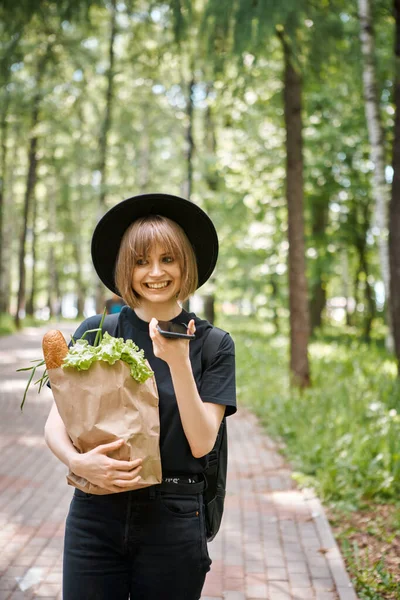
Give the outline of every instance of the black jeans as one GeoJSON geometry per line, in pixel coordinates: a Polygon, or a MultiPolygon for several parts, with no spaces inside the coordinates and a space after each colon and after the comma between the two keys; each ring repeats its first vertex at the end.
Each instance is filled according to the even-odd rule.
{"type": "Polygon", "coordinates": [[[201,493],[180,494],[160,491],[154,486],[140,490],[100,496],[86,494],[76,489],[67,518],[64,549],[63,588],[63,600],[166,600],[198,600],[211,562],[207,550],[203,498],[201,493]]]}

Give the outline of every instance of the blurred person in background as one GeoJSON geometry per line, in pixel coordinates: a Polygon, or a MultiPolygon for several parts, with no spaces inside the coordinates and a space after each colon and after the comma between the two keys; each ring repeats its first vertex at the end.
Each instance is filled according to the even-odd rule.
{"type": "Polygon", "coordinates": [[[126,305],[125,301],[119,296],[118,295],[114,293],[112,297],[113,298],[108,299],[105,304],[106,308],[107,314],[113,314],[118,313],[121,311],[122,307],[126,305]]]}

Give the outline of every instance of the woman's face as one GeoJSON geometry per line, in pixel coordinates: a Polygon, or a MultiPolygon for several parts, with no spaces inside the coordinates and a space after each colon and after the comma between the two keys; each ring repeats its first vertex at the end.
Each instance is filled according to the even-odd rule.
{"type": "Polygon", "coordinates": [[[163,303],[176,302],[176,298],[180,291],[181,285],[181,268],[178,260],[168,253],[161,246],[156,245],[147,256],[137,258],[133,273],[132,286],[137,295],[143,300],[155,303],[163,303]]]}

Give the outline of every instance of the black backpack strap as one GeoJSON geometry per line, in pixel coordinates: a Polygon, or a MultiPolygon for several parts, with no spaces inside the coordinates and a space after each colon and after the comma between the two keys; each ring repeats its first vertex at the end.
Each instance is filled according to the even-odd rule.
{"type": "Polygon", "coordinates": [[[207,335],[202,348],[202,373],[211,365],[221,343],[227,332],[217,327],[213,326],[207,335]]]}
{"type": "MultiPolygon", "coordinates": [[[[204,493],[206,505],[212,502],[218,493],[223,497],[225,494],[225,487],[227,464],[227,443],[226,418],[224,417],[221,423],[215,444],[208,456],[208,466],[204,474],[206,481],[206,489],[204,493]],[[223,485],[222,489],[218,489],[218,480],[223,473],[223,485]]],[[[202,349],[202,362],[203,372],[211,365],[214,358],[223,339],[229,333],[214,326],[208,333],[202,349]]],[[[215,531],[209,539],[215,536],[215,531]]]]}
{"type": "MultiPolygon", "coordinates": [[[[117,330],[119,313],[114,313],[116,314],[106,315],[103,323],[102,332],[108,332],[111,336],[115,336],[116,330],[117,330]]],[[[101,313],[91,317],[91,322],[90,329],[94,329],[99,328],[102,317],[101,313]]],[[[96,337],[96,331],[85,336],[85,338],[91,346],[93,345],[96,337]]]]}
{"type": "MultiPolygon", "coordinates": [[[[108,332],[111,336],[115,337],[116,332],[118,324],[119,317],[119,313],[113,313],[115,314],[106,315],[104,320],[102,329],[104,334],[104,332],[108,332]]],[[[100,321],[99,324],[100,326],[100,321]]]]}

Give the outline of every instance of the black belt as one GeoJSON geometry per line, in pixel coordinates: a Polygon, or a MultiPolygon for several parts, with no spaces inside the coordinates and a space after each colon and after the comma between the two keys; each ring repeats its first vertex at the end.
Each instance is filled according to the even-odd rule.
{"type": "Polygon", "coordinates": [[[202,475],[195,474],[197,475],[183,476],[177,476],[167,475],[162,478],[162,483],[155,486],[155,489],[165,492],[175,493],[192,494],[202,493],[205,488],[205,481],[202,475]]]}

